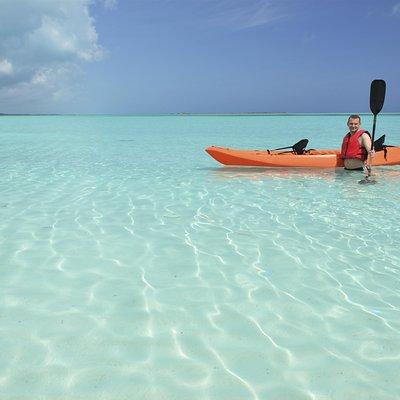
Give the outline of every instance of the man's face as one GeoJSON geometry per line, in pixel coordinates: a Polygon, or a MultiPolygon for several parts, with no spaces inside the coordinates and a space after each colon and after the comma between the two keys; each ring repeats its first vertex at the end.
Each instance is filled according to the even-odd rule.
{"type": "Polygon", "coordinates": [[[356,119],[350,118],[347,124],[350,131],[350,133],[354,133],[358,131],[360,127],[360,121],[357,117],[356,119]]]}

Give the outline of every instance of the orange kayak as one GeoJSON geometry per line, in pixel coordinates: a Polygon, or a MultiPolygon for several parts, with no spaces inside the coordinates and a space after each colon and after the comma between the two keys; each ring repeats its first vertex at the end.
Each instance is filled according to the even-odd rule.
{"type": "MultiPolygon", "coordinates": [[[[340,150],[309,150],[302,154],[296,154],[293,152],[285,152],[261,150],[242,150],[212,146],[205,149],[206,152],[217,161],[225,165],[240,166],[280,167],[317,168],[335,168],[344,166],[343,161],[340,157],[340,150]]],[[[376,152],[372,160],[372,166],[391,165],[400,165],[400,147],[387,147],[385,151],[380,151],[376,152]]]]}

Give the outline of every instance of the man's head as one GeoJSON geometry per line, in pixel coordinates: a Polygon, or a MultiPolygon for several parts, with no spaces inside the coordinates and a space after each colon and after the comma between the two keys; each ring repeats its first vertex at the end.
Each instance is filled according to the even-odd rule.
{"type": "Polygon", "coordinates": [[[354,115],[350,115],[350,116],[348,119],[347,125],[349,129],[352,134],[357,132],[360,128],[361,123],[361,119],[359,115],[352,114],[354,115]]]}

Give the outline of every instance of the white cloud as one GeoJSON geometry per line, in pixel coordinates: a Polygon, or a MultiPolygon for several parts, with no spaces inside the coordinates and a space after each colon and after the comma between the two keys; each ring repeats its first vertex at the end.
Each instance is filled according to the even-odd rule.
{"type": "Polygon", "coordinates": [[[239,29],[251,28],[262,25],[266,25],[281,19],[287,18],[287,14],[281,2],[277,2],[276,0],[224,0],[214,4],[213,15],[209,18],[212,22],[223,25],[228,25],[234,28],[239,29]]]}
{"type": "Polygon", "coordinates": [[[0,75],[11,75],[13,72],[13,68],[12,63],[7,60],[8,59],[2,59],[4,60],[0,60],[0,75]]]}
{"type": "MultiPolygon", "coordinates": [[[[104,50],[99,44],[94,21],[90,14],[89,7],[93,0],[1,0],[0,25],[0,107],[4,110],[10,102],[14,104],[28,104],[34,98],[39,98],[45,96],[50,99],[57,93],[71,92],[70,88],[74,86],[77,78],[81,73],[81,67],[84,63],[99,60],[104,56],[104,50]]],[[[105,7],[111,7],[116,5],[116,0],[102,0],[105,7]]]]}
{"type": "Polygon", "coordinates": [[[32,84],[36,85],[41,84],[45,84],[48,80],[48,71],[46,74],[46,71],[37,71],[36,73],[31,80],[32,84]]]}
{"type": "Polygon", "coordinates": [[[67,104],[71,101],[78,95],[82,95],[79,82],[82,77],[82,70],[77,66],[73,64],[65,64],[48,68],[44,68],[37,71],[29,80],[25,80],[0,88],[0,112],[33,113],[54,112],[58,112],[55,104],[67,104]]]}
{"type": "Polygon", "coordinates": [[[114,9],[117,5],[117,0],[103,0],[104,7],[107,9],[114,9]]]}
{"type": "Polygon", "coordinates": [[[392,15],[399,15],[400,17],[400,3],[395,4],[392,8],[392,15]]]}

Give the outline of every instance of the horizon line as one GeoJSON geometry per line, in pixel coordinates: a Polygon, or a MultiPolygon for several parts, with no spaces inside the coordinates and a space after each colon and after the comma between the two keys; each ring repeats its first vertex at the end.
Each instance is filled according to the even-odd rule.
{"type": "MultiPolygon", "coordinates": [[[[183,117],[188,116],[286,116],[299,115],[297,116],[306,115],[349,115],[353,112],[248,112],[226,113],[214,113],[216,112],[204,113],[176,112],[178,113],[112,113],[0,113],[0,117],[3,116],[122,116],[134,116],[179,116],[183,117]]],[[[396,112],[381,112],[380,115],[400,114],[400,111],[396,112]]],[[[371,112],[357,112],[361,115],[367,115],[372,114],[371,112]]]]}

